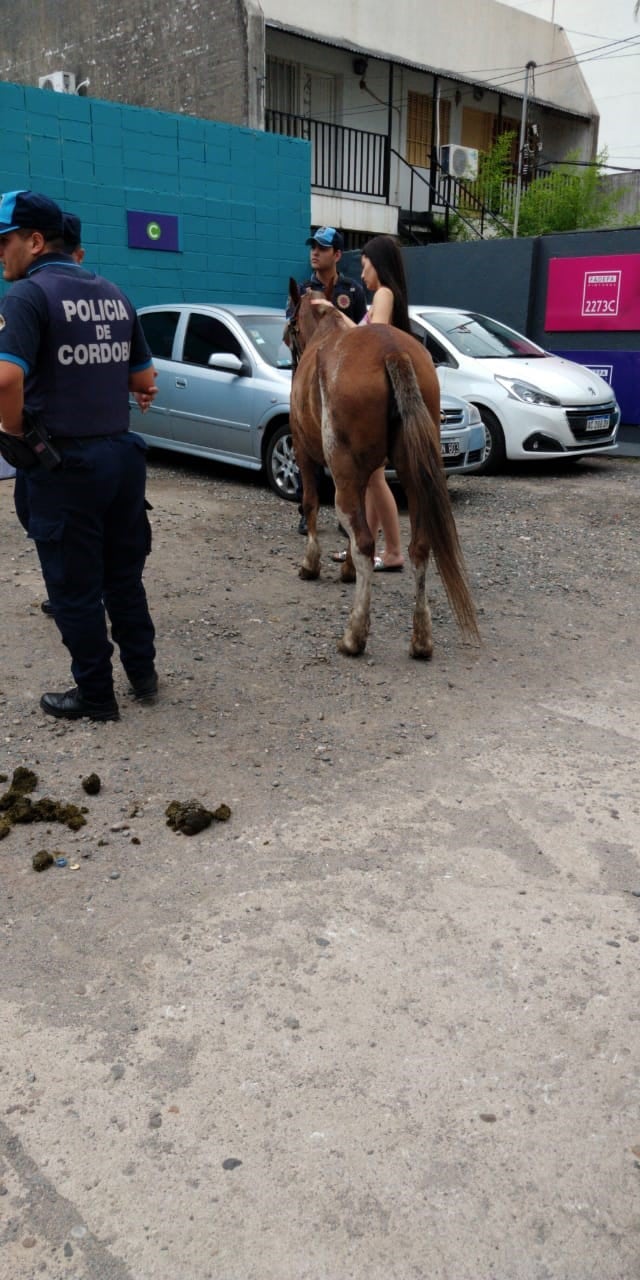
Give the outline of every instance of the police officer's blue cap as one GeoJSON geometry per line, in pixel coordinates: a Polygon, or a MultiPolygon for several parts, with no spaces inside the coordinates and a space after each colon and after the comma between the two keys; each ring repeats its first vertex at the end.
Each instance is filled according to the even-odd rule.
{"type": "Polygon", "coordinates": [[[333,227],[324,226],[317,229],[315,233],[306,241],[307,246],[315,244],[323,248],[331,248],[342,251],[344,248],[344,240],[342,234],[333,227]]]}
{"type": "Polygon", "coordinates": [[[65,246],[72,250],[77,248],[81,244],[82,232],[81,222],[80,218],[73,214],[65,212],[63,215],[63,237],[65,246]]]}
{"type": "Polygon", "coordinates": [[[5,193],[0,202],[0,235],[19,230],[37,230],[44,234],[59,237],[63,235],[63,212],[58,204],[44,195],[28,190],[21,190],[5,193]]]}

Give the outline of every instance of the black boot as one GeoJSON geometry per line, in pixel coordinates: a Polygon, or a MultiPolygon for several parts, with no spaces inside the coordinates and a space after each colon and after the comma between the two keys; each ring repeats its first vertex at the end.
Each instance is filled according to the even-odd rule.
{"type": "Polygon", "coordinates": [[[98,721],[114,721],[119,719],[119,711],[117,702],[113,696],[109,700],[96,702],[85,698],[79,688],[75,687],[63,693],[47,692],[40,698],[40,706],[46,713],[62,719],[75,720],[82,718],[87,718],[98,721]]]}
{"type": "Polygon", "coordinates": [[[150,704],[155,702],[158,692],[159,683],[157,673],[153,669],[148,676],[130,680],[131,690],[135,699],[144,704],[150,704]]]}
{"type": "Polygon", "coordinates": [[[49,599],[46,599],[41,602],[41,610],[46,616],[51,617],[53,616],[53,607],[49,599]]]}

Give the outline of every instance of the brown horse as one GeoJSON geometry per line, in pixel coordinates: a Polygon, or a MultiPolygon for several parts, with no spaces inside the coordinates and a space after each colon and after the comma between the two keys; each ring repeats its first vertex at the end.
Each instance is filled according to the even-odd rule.
{"type": "Polygon", "coordinates": [[[296,457],[303,483],[303,510],[308,524],[308,541],[299,576],[313,580],[320,574],[320,548],[317,536],[318,500],[316,466],[325,462],[335,482],[335,506],[339,522],[349,531],[350,543],[341,578],[356,582],[353,607],[338,649],[351,656],[365,650],[369,628],[371,587],[375,539],[365,520],[365,493],[371,473],[390,459],[404,488],[412,527],[409,554],[415,570],[416,590],[410,653],[413,658],[430,659],[433,648],[431,620],[426,593],[427,560],[432,550],[455,617],[464,634],[477,641],[478,628],[442,464],[439,433],[440,405],[439,382],[430,356],[414,337],[388,325],[353,326],[332,304],[308,292],[301,296],[294,280],[289,281],[292,312],[287,326],[294,367],[291,401],[291,426],[296,457]]]}

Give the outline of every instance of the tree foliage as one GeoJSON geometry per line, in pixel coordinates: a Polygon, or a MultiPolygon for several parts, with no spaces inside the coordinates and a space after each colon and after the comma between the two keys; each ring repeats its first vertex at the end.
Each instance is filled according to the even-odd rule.
{"type": "MultiPolygon", "coordinates": [[[[579,165],[575,156],[570,154],[564,163],[527,181],[526,176],[522,186],[517,234],[524,237],[559,232],[601,228],[622,225],[629,220],[617,212],[625,190],[610,192],[603,187],[601,168],[607,161],[607,152],[602,151],[593,165],[579,165]]],[[[480,157],[478,178],[472,188],[488,210],[500,219],[493,232],[499,236],[512,236],[515,213],[516,187],[513,160],[514,132],[508,132],[499,137],[491,150],[480,157]]]]}
{"type": "Polygon", "coordinates": [[[513,193],[513,153],[515,132],[507,131],[498,137],[490,151],[481,153],[479,157],[478,178],[473,185],[474,192],[490,212],[506,220],[510,216],[513,193]]]}
{"type": "Polygon", "coordinates": [[[592,166],[578,167],[569,160],[531,182],[523,192],[520,207],[518,234],[524,236],[540,235],[551,232],[596,229],[620,225],[626,220],[617,212],[624,190],[606,191],[603,186],[600,166],[606,162],[607,156],[603,151],[592,166]]]}

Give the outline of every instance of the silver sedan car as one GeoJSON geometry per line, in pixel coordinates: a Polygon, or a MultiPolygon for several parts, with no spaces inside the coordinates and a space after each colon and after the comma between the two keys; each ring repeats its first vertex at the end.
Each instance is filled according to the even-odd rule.
{"type": "MultiPolygon", "coordinates": [[[[296,500],[298,475],[289,424],[291,373],[290,351],[282,340],[285,322],[284,310],[244,305],[176,303],[144,307],[138,312],[157,369],[157,397],[143,418],[132,402],[131,425],[151,445],[264,472],[272,489],[280,498],[296,500]]],[[[480,468],[484,454],[484,432],[478,411],[457,397],[447,396],[442,399],[441,435],[444,466],[459,473],[480,468]]]]}

